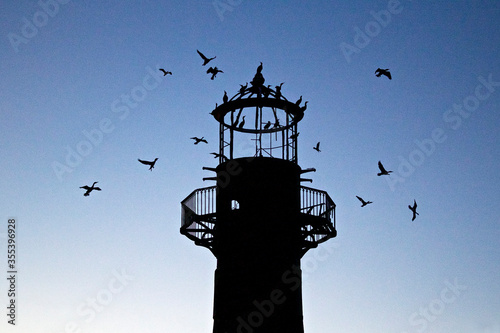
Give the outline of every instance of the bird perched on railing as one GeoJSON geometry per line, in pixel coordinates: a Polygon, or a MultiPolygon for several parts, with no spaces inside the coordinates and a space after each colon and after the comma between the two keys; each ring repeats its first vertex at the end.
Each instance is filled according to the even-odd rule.
{"type": "Polygon", "coordinates": [[[224,91],[223,102],[223,103],[227,103],[228,101],[228,96],[226,91],[224,91]]]}
{"type": "Polygon", "coordinates": [[[204,137],[199,138],[197,137],[192,137],[189,139],[191,139],[195,140],[194,144],[196,145],[200,143],[201,142],[203,142],[207,144],[209,143],[204,139],[204,137]]]}
{"type": "Polygon", "coordinates": [[[412,222],[413,221],[416,219],[416,215],[420,215],[418,214],[420,213],[416,212],[417,206],[417,204],[414,198],[414,203],[413,207],[409,205],[408,204],[408,208],[413,212],[412,222]]]}
{"type": "Polygon", "coordinates": [[[297,139],[297,137],[298,137],[300,133],[298,131],[297,133],[290,136],[289,138],[293,140],[297,139]]]}
{"type": "Polygon", "coordinates": [[[272,124],[271,121],[269,121],[265,124],[264,129],[266,130],[270,128],[272,124]]]}
{"type": "Polygon", "coordinates": [[[280,99],[282,95],[281,93],[281,89],[284,83],[283,81],[279,86],[275,86],[275,97],[276,99],[280,99]]]}
{"type": "Polygon", "coordinates": [[[256,73],[258,74],[262,72],[263,67],[263,63],[261,61],[260,64],[257,69],[256,73]]]}
{"type": "Polygon", "coordinates": [[[271,92],[270,86],[272,85],[268,85],[267,87],[263,87],[262,92],[264,98],[268,98],[271,92]]]}
{"type": "Polygon", "coordinates": [[[380,161],[378,162],[378,166],[380,170],[379,174],[378,172],[377,175],[377,176],[388,175],[394,171],[387,171],[384,167],[380,161]]]}
{"type": "Polygon", "coordinates": [[[303,112],[307,109],[307,105],[308,101],[305,101],[305,102],[304,106],[300,107],[300,111],[303,112]]]}
{"type": "Polygon", "coordinates": [[[247,81],[245,85],[241,85],[240,83],[240,87],[239,92],[241,96],[240,97],[243,95],[246,90],[248,86],[248,82],[247,81]]]}
{"type": "Polygon", "coordinates": [[[159,158],[155,158],[155,160],[153,161],[147,161],[139,159],[138,160],[139,162],[143,164],[148,165],[150,166],[149,170],[152,171],[152,168],[153,170],[155,164],[158,159],[159,158]]]}
{"type": "Polygon", "coordinates": [[[245,126],[245,115],[244,117],[243,115],[242,120],[238,125],[238,129],[239,127],[240,129],[243,128],[244,124],[245,126]]]}
{"type": "Polygon", "coordinates": [[[208,58],[198,50],[197,51],[197,52],[203,60],[205,62],[201,65],[204,66],[210,62],[212,60],[216,58],[216,56],[215,56],[212,58],[208,58]]]}
{"type": "Polygon", "coordinates": [[[218,73],[225,73],[221,70],[220,70],[216,67],[210,67],[207,71],[206,73],[208,74],[211,73],[212,75],[211,80],[215,80],[214,79],[218,73]]]}
{"type": "Polygon", "coordinates": [[[361,198],[362,197],[357,196],[355,197],[359,199],[362,204],[361,207],[363,207],[369,204],[373,203],[374,202],[368,201],[366,201],[361,198]]]}
{"type": "Polygon", "coordinates": [[[85,191],[84,196],[89,196],[90,192],[94,190],[101,191],[101,188],[97,187],[95,187],[95,183],[96,184],[99,182],[94,182],[91,187],[87,186],[87,185],[79,187],[86,190],[86,193],[85,191]]]}
{"type": "Polygon", "coordinates": [[[389,69],[384,69],[378,68],[375,72],[376,76],[379,77],[382,75],[384,75],[390,79],[391,81],[392,79],[392,77],[390,71],[389,73],[389,69]]]}

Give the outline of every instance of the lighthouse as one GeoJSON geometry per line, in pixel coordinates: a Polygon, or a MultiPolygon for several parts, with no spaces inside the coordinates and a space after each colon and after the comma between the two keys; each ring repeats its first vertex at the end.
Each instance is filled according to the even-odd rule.
{"type": "Polygon", "coordinates": [[[217,259],[214,282],[213,319],[213,333],[303,333],[302,278],[300,260],[307,251],[336,236],[335,204],[327,192],[302,185],[312,180],[303,177],[308,173],[317,171],[313,168],[302,169],[298,162],[299,123],[307,112],[307,103],[302,103],[302,97],[295,102],[288,101],[281,91],[283,84],[265,85],[261,64],[249,84],[241,85],[237,94],[230,98],[226,97],[211,113],[219,127],[219,143],[218,152],[214,154],[218,160],[218,166],[202,168],[213,173],[204,179],[216,181],[214,186],[196,189],[181,202],[181,233],[198,245],[208,248],[217,259]]]}

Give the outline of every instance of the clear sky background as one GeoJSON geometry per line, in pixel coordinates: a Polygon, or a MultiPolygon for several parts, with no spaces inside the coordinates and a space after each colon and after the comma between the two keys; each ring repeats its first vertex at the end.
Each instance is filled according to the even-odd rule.
{"type": "Polygon", "coordinates": [[[417,332],[500,333],[500,173],[500,1],[262,1],[234,0],[206,1],[49,1],[6,1],[0,4],[0,249],[0,307],[0,331],[25,333],[100,332],[211,332],[215,257],[180,234],[180,203],[193,189],[214,185],[201,179],[213,175],[202,166],[215,167],[217,161],[209,153],[217,150],[218,123],[209,114],[226,90],[232,97],[242,84],[251,80],[261,60],[266,84],[285,82],[282,94],[294,102],[301,94],[310,104],[299,126],[299,165],[316,168],[311,186],[328,192],[337,205],[337,237],[308,252],[303,259],[303,303],[305,332],[413,333],[417,332]],[[7,324],[6,231],[9,217],[17,220],[17,326],[7,324]],[[212,82],[195,49],[217,57],[212,63],[224,71],[212,82]],[[102,190],[85,197],[79,187],[96,181],[102,190]],[[376,177],[378,160],[395,173],[388,177],[376,177]],[[153,173],[136,160],[159,158],[153,173]],[[374,77],[376,68],[390,68],[393,79],[374,77]],[[420,215],[411,223],[411,211],[406,207],[416,199],[420,215]],[[204,136],[210,144],[193,145],[191,136],[204,136]],[[160,66],[174,73],[164,79],[155,75],[160,66]],[[361,209],[356,194],[375,203],[361,209]],[[321,140],[321,154],[311,148],[321,140]]]}

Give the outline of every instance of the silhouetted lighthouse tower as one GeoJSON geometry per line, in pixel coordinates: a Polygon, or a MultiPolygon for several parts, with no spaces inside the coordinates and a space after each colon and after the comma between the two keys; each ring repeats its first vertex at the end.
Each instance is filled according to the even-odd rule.
{"type": "Polygon", "coordinates": [[[303,324],[300,258],[310,249],[336,235],[335,222],[335,204],[326,192],[301,185],[301,175],[315,169],[303,169],[298,165],[297,144],[298,134],[297,125],[304,115],[305,106],[290,102],[281,93],[281,85],[273,89],[265,87],[260,65],[250,86],[241,86],[239,93],[214,109],[211,113],[220,124],[219,165],[215,168],[203,168],[215,172],[216,176],[203,179],[217,181],[216,186],[197,189],[182,201],[181,233],[200,245],[209,248],[217,259],[215,277],[213,333],[304,333],[303,324]]]}

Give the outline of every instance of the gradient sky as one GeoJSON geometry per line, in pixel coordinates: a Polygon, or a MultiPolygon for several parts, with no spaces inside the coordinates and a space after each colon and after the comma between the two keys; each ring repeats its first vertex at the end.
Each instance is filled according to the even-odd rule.
{"type": "MultiPolygon", "coordinates": [[[[255,1],[115,1],[9,1],[0,4],[0,154],[0,252],[2,276],[6,276],[6,231],[8,217],[17,219],[18,261],[18,314],[16,328],[8,324],[5,314],[0,315],[0,331],[21,333],[104,332],[183,332],[190,333],[211,332],[215,257],[180,234],[180,203],[193,189],[214,185],[201,179],[213,175],[201,167],[217,165],[210,153],[217,150],[218,123],[209,114],[226,90],[232,97],[242,84],[251,80],[261,60],[266,84],[285,82],[282,93],[293,102],[301,95],[310,102],[304,118],[299,124],[299,165],[316,168],[311,186],[328,192],[337,205],[337,237],[308,252],[303,259],[303,303],[305,332],[410,333],[419,332],[500,333],[500,175],[500,1],[491,1],[255,1]],[[212,63],[224,71],[211,81],[195,49],[217,58],[212,63]],[[97,181],[103,190],[84,197],[80,186],[97,181]],[[395,173],[388,177],[376,177],[378,160],[395,173]],[[159,158],[153,173],[136,160],[159,158]],[[374,77],[378,67],[391,69],[393,79],[374,77]],[[417,199],[419,215],[413,223],[407,206],[417,199]],[[204,136],[210,144],[194,146],[190,136],[204,136]],[[154,75],[160,66],[174,73],[164,79],[154,75]],[[361,209],[356,194],[375,203],[361,209]],[[311,148],[321,140],[321,154],[311,148]],[[67,156],[79,149],[85,156],[67,156]]],[[[6,278],[0,284],[0,305],[7,306],[6,278]]]]}

